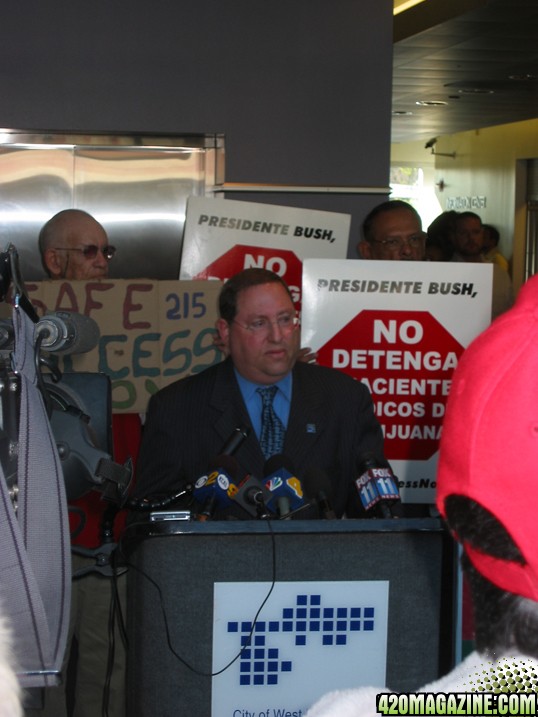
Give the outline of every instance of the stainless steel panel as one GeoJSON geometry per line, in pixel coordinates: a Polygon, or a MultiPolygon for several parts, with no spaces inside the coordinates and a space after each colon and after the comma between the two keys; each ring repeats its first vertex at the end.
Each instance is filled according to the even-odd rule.
{"type": "Polygon", "coordinates": [[[15,245],[19,253],[22,275],[25,280],[43,278],[44,274],[37,246],[37,240],[40,229],[49,218],[62,209],[73,206],[73,153],[72,148],[53,147],[0,146],[0,248],[4,248],[10,243],[15,245]]]}
{"type": "Polygon", "coordinates": [[[110,275],[114,277],[147,277],[161,279],[178,277],[186,203],[189,196],[202,196],[205,190],[205,151],[201,149],[152,149],[134,148],[81,150],[77,148],[75,155],[74,189],[76,206],[83,208],[95,216],[107,230],[110,242],[119,250],[110,265],[110,275]]]}

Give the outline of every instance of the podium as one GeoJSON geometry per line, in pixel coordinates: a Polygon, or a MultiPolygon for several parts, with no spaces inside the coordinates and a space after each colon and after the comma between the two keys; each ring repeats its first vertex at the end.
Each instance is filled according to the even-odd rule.
{"type": "MultiPolygon", "coordinates": [[[[212,696],[213,650],[213,636],[218,584],[287,583],[311,585],[377,581],[388,583],[385,670],[373,684],[399,691],[409,692],[449,671],[454,663],[456,612],[456,546],[438,518],[417,519],[277,521],[234,521],[194,522],[179,520],[144,520],[129,526],[121,543],[128,562],[128,714],[132,717],[168,717],[217,716],[212,696]]],[[[256,603],[246,606],[253,620],[260,605],[256,603]]],[[[221,713],[233,717],[249,711],[239,709],[221,713]]],[[[346,687],[360,686],[360,675],[346,687]]],[[[299,696],[303,687],[295,681],[293,688],[299,696]]],[[[244,609],[241,598],[237,600],[237,610],[244,609]]],[[[316,674],[310,674],[309,683],[316,683],[316,674]]],[[[279,714],[278,708],[266,713],[279,714]]]]}

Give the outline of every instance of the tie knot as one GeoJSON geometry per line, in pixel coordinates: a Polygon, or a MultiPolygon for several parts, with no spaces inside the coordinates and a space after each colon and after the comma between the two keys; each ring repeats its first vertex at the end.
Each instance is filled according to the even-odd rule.
{"type": "Polygon", "coordinates": [[[271,406],[275,395],[277,391],[277,387],[273,385],[261,388],[256,388],[257,392],[261,395],[263,406],[271,406]]]}

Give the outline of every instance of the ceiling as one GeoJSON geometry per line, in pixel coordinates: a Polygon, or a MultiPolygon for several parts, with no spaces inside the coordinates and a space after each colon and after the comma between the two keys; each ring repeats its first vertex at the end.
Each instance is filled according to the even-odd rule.
{"type": "Polygon", "coordinates": [[[429,0],[394,16],[394,36],[392,118],[392,143],[430,139],[438,136],[538,117],[538,0],[429,0]],[[422,106],[416,102],[445,103],[422,106]]]}

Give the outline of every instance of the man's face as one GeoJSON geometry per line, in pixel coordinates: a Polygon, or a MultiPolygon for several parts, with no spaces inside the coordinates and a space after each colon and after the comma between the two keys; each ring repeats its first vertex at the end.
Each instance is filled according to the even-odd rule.
{"type": "Polygon", "coordinates": [[[358,248],[363,259],[393,260],[404,260],[419,261],[425,259],[425,235],[414,213],[404,208],[400,208],[380,213],[374,220],[372,225],[373,235],[373,242],[361,241],[358,248]]]}
{"type": "Polygon", "coordinates": [[[235,319],[229,324],[221,318],[217,323],[219,331],[225,343],[237,370],[245,379],[262,384],[273,384],[290,372],[295,362],[299,343],[299,329],[289,319],[295,317],[295,310],[292,302],[284,287],[278,283],[269,283],[243,289],[237,296],[237,310],[235,319]],[[284,329],[277,321],[289,325],[284,329]],[[260,324],[265,328],[254,330],[260,324]]]}
{"type": "Polygon", "coordinates": [[[455,243],[457,251],[462,255],[468,257],[478,257],[483,249],[483,230],[481,222],[478,218],[472,217],[466,217],[458,219],[456,230],[455,243]]]}
{"type": "Polygon", "coordinates": [[[79,217],[69,223],[56,242],[51,250],[49,265],[52,278],[60,278],[72,280],[87,280],[103,278],[108,275],[108,261],[101,250],[108,246],[108,237],[103,227],[95,220],[89,217],[79,217]],[[94,245],[99,248],[95,256],[87,256],[83,250],[94,245]]]}

